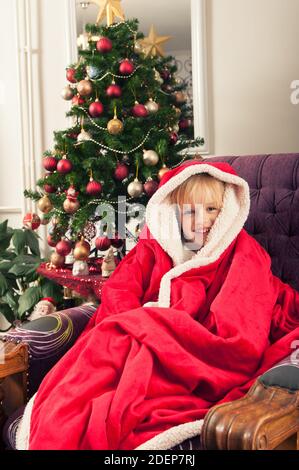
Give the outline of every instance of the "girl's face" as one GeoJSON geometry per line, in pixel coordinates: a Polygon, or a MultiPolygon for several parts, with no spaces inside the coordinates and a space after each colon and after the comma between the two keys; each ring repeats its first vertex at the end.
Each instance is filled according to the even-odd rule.
{"type": "Polygon", "coordinates": [[[181,218],[181,225],[184,237],[191,249],[200,249],[205,243],[208,235],[221,209],[216,205],[215,201],[207,199],[207,202],[188,203],[184,203],[180,208],[181,218]]]}

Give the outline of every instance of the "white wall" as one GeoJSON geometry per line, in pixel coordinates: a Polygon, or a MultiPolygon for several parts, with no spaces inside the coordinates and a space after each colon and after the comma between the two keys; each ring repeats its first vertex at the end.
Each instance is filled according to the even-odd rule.
{"type": "Polygon", "coordinates": [[[210,129],[212,135],[210,151],[217,155],[293,152],[299,151],[299,105],[292,104],[290,100],[291,90],[291,82],[299,78],[299,38],[298,34],[299,0],[207,0],[208,72],[210,129]]]}

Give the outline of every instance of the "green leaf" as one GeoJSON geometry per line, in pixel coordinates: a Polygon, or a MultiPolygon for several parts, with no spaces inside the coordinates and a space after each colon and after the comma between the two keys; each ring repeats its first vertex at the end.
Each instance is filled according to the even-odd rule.
{"type": "Polygon", "coordinates": [[[3,274],[0,271],[0,296],[2,297],[4,295],[8,288],[7,282],[3,274]]]}
{"type": "Polygon", "coordinates": [[[10,242],[12,237],[12,233],[7,233],[9,234],[3,235],[0,239],[0,252],[4,251],[10,246],[10,242]]]}
{"type": "Polygon", "coordinates": [[[30,230],[26,230],[25,232],[26,238],[27,243],[30,249],[32,254],[36,256],[40,257],[40,253],[39,244],[37,236],[34,232],[30,230]]]}
{"type": "Polygon", "coordinates": [[[62,287],[52,282],[47,280],[45,284],[41,286],[42,292],[42,296],[45,297],[51,297],[57,302],[61,301],[62,299],[62,287]]]}
{"type": "Polygon", "coordinates": [[[32,265],[20,264],[16,264],[7,272],[13,274],[18,277],[23,276],[25,276],[28,272],[32,270],[32,265]]]}
{"type": "Polygon", "coordinates": [[[16,257],[14,261],[15,264],[23,264],[32,265],[29,267],[33,267],[31,266],[37,264],[39,265],[40,261],[40,258],[36,256],[30,255],[20,255],[16,257]]]}
{"type": "Polygon", "coordinates": [[[10,270],[13,265],[14,264],[10,261],[3,261],[1,262],[0,263],[0,272],[5,273],[6,273],[10,270]]]}
{"type": "Polygon", "coordinates": [[[23,230],[19,229],[17,229],[14,234],[13,237],[12,241],[17,253],[20,254],[21,254],[24,252],[24,248],[26,243],[26,234],[23,230]]]}
{"type": "Polygon", "coordinates": [[[8,306],[10,305],[4,304],[0,304],[0,314],[2,314],[8,322],[12,324],[16,319],[16,317],[14,311],[8,306]]]}
{"type": "Polygon", "coordinates": [[[4,302],[8,304],[12,310],[17,311],[18,305],[18,301],[19,297],[17,294],[15,295],[10,291],[9,291],[5,293],[5,294],[2,298],[4,302]]]}
{"type": "Polygon", "coordinates": [[[29,311],[34,307],[41,297],[41,291],[40,287],[29,287],[24,294],[22,294],[19,300],[18,316],[21,318],[23,314],[29,311]]]}

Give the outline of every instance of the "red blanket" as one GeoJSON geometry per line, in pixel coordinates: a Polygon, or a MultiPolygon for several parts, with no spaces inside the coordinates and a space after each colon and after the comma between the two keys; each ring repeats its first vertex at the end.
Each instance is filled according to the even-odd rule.
{"type": "Polygon", "coordinates": [[[169,308],[141,306],[147,301],[157,300],[161,277],[172,268],[172,260],[155,240],[140,240],[119,265],[103,288],[102,303],[83,334],[72,348],[44,379],[36,397],[31,418],[30,449],[133,449],[142,443],[172,426],[203,418],[210,407],[220,402],[235,400],[245,394],[257,376],[292,352],[293,341],[299,338],[299,294],[272,274],[270,268],[270,257],[256,241],[242,229],[236,238],[215,262],[185,272],[171,281],[171,302],[169,308]]]}

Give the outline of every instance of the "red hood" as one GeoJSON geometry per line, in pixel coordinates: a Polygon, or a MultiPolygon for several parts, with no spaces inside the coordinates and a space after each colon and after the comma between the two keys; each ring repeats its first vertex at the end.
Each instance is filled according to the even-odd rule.
{"type": "Polygon", "coordinates": [[[240,232],[248,216],[250,205],[249,187],[247,182],[237,175],[236,171],[226,162],[210,162],[192,160],[184,163],[164,174],[156,191],[148,203],[145,216],[146,224],[139,238],[153,237],[169,255],[173,259],[174,265],[184,264],[185,269],[190,266],[186,262],[194,261],[192,267],[201,266],[201,258],[207,259],[211,262],[219,257],[240,232]],[[195,254],[184,246],[181,239],[181,233],[173,207],[165,203],[165,198],[178,186],[191,176],[205,172],[226,183],[223,200],[223,206],[207,237],[206,244],[195,254]]]}

